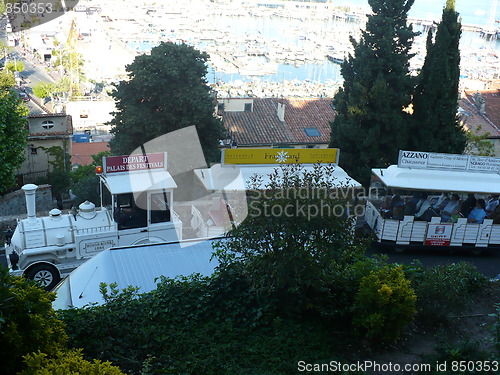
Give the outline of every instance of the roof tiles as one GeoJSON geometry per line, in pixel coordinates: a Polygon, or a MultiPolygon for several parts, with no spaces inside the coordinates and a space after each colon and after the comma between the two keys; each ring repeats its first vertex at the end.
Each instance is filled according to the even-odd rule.
{"type": "Polygon", "coordinates": [[[305,99],[299,98],[280,99],[276,98],[254,98],[253,103],[253,111],[243,111],[237,112],[223,111],[223,117],[224,125],[231,133],[232,138],[236,140],[240,146],[250,146],[298,144],[327,144],[330,140],[330,123],[334,118],[335,113],[331,105],[332,99],[316,98],[305,99]],[[280,121],[278,117],[278,103],[285,103],[284,122],[280,121]],[[304,128],[316,128],[321,136],[308,136],[304,128]]]}
{"type": "Polygon", "coordinates": [[[480,91],[481,95],[485,100],[485,104],[484,113],[481,113],[475,103],[473,96],[476,92],[466,92],[465,98],[459,100],[459,105],[471,115],[466,116],[465,125],[468,129],[473,131],[480,135],[487,133],[489,133],[489,138],[500,138],[500,90],[488,90],[486,91],[480,91]]]}

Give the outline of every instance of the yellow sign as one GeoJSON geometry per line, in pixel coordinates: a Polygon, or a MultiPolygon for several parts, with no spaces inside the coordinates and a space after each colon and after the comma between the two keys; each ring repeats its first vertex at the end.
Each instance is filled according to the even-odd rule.
{"type": "Polygon", "coordinates": [[[222,164],[240,165],[245,164],[290,164],[297,163],[302,164],[331,163],[338,164],[339,149],[295,149],[291,148],[253,149],[239,148],[237,149],[223,149],[222,154],[222,164]]]}

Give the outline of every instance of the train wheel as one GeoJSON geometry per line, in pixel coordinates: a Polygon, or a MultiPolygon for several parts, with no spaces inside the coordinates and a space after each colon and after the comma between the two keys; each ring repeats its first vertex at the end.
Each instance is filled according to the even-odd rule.
{"type": "Polygon", "coordinates": [[[395,253],[404,253],[406,251],[406,247],[404,246],[395,246],[393,249],[395,253]]]}
{"type": "Polygon", "coordinates": [[[25,273],[26,277],[35,281],[39,283],[45,290],[49,291],[53,289],[57,284],[60,280],[60,275],[57,269],[53,266],[46,264],[38,264],[28,269],[25,273]]]}
{"type": "Polygon", "coordinates": [[[484,249],[479,248],[475,248],[470,252],[474,255],[479,255],[483,254],[484,250],[484,249]]]}

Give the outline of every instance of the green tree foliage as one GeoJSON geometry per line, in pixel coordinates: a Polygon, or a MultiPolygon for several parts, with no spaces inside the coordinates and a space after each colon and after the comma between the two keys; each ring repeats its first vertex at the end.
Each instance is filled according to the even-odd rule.
{"type": "Polygon", "coordinates": [[[63,69],[66,74],[63,78],[67,81],[68,89],[71,95],[79,95],[80,91],[79,88],[80,84],[79,83],[86,80],[83,69],[85,62],[83,55],[71,49],[66,49],[62,51],[54,50],[54,60],[53,65],[54,69],[63,69]]]}
{"type": "Polygon", "coordinates": [[[117,110],[110,124],[114,126],[112,132],[116,137],[109,143],[113,154],[128,154],[146,142],[169,132],[195,124],[207,162],[220,160],[218,142],[223,136],[223,127],[221,121],[214,117],[214,101],[210,94],[210,89],[205,82],[207,54],[200,52],[189,46],[170,43],[163,43],[152,49],[150,55],[137,56],[133,63],[127,66],[129,80],[120,82],[112,95],[117,100],[117,110]]]}
{"type": "Polygon", "coordinates": [[[5,90],[14,87],[16,84],[16,82],[14,74],[8,70],[0,70],[0,90],[5,90]]]}
{"type": "Polygon", "coordinates": [[[37,82],[33,87],[33,93],[39,98],[44,99],[50,96],[51,96],[55,89],[55,84],[52,82],[37,82]]]}
{"type": "Polygon", "coordinates": [[[10,61],[5,64],[5,68],[10,71],[15,72],[21,72],[25,70],[25,66],[23,62],[21,61],[10,61]]]}
{"type": "Polygon", "coordinates": [[[56,95],[63,96],[67,95],[67,94],[70,89],[71,83],[69,77],[65,76],[59,79],[58,81],[54,82],[40,82],[36,83],[33,87],[33,93],[38,97],[44,99],[48,97],[53,100],[56,95]]]}
{"type": "MultiPolygon", "coordinates": [[[[100,202],[99,187],[99,178],[95,172],[95,167],[104,165],[103,164],[102,158],[110,155],[110,151],[99,152],[97,155],[92,155],[93,161],[90,165],[84,166],[80,166],[75,170],[71,172],[72,190],[76,197],[75,205],[78,205],[86,200],[88,200],[96,204],[100,202]]],[[[107,190],[104,188],[103,193],[107,190]]]]}
{"type": "Polygon", "coordinates": [[[453,153],[462,153],[466,145],[467,137],[465,130],[459,123],[457,113],[458,106],[457,102],[460,71],[460,57],[459,44],[461,33],[461,25],[458,19],[458,14],[455,10],[455,0],[447,0],[446,6],[443,10],[442,19],[437,28],[434,42],[433,39],[432,30],[429,31],[427,41],[427,53],[414,94],[413,101],[412,129],[409,139],[409,148],[422,151],[453,153]]]}
{"type": "Polygon", "coordinates": [[[409,73],[409,59],[413,56],[409,53],[415,34],[407,23],[407,14],[415,0],[369,0],[373,14],[369,15],[366,27],[359,41],[350,40],[354,47],[354,56],[349,55],[342,65],[341,70],[344,80],[344,85],[335,96],[333,101],[337,114],[333,122],[330,146],[341,148],[341,164],[348,173],[363,184],[367,184],[370,174],[370,169],[374,167],[384,167],[397,161],[399,149],[404,149],[407,143],[408,128],[407,123],[409,115],[405,110],[410,103],[414,82],[409,73]]]}
{"type": "Polygon", "coordinates": [[[39,351],[52,355],[65,346],[67,339],[64,329],[64,324],[57,317],[51,305],[55,295],[45,291],[34,282],[21,277],[11,275],[6,268],[0,266],[0,348],[0,361],[3,373],[14,374],[22,369],[22,357],[30,353],[39,351]]]}
{"type": "Polygon", "coordinates": [[[61,146],[53,146],[48,148],[41,146],[39,148],[45,151],[49,158],[49,163],[52,167],[52,171],[49,172],[48,177],[48,181],[51,185],[52,193],[62,205],[62,195],[66,193],[70,187],[71,181],[70,177],[71,163],[71,157],[61,146]]]}
{"type": "Polygon", "coordinates": [[[17,93],[9,85],[10,81],[7,75],[3,72],[1,80],[2,84],[0,88],[0,193],[5,191],[14,184],[15,180],[14,176],[15,172],[23,162],[26,145],[26,138],[28,133],[26,129],[27,121],[28,109],[22,102],[17,93]]]}
{"type": "Polygon", "coordinates": [[[260,186],[258,177],[251,188],[248,200],[249,210],[247,218],[228,233],[229,238],[219,244],[217,254],[222,264],[222,271],[238,267],[244,276],[250,280],[252,286],[262,298],[268,301],[270,308],[281,312],[294,313],[310,310],[320,310],[330,292],[327,287],[331,275],[327,274],[331,267],[332,262],[339,262],[345,265],[348,259],[354,259],[361,252],[353,240],[352,219],[347,217],[347,209],[349,202],[342,196],[348,189],[331,189],[335,182],[333,175],[334,166],[316,166],[312,172],[304,171],[299,165],[286,166],[270,175],[270,182],[265,186],[260,186]]]}
{"type": "Polygon", "coordinates": [[[489,132],[481,133],[482,126],[478,126],[475,130],[468,130],[466,133],[466,137],[467,141],[465,149],[464,154],[470,155],[491,156],[495,156],[495,148],[493,142],[487,138],[491,135],[489,132]]]}
{"type": "Polygon", "coordinates": [[[25,358],[26,369],[19,373],[21,375],[121,375],[123,374],[118,367],[112,366],[110,362],[102,362],[98,360],[91,362],[84,359],[80,349],[59,351],[56,355],[51,357],[44,353],[38,352],[39,353],[28,354],[25,358]]]}

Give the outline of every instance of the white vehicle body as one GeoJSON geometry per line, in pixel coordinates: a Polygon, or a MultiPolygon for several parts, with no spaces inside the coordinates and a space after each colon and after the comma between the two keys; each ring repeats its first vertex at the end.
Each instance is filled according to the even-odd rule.
{"type": "MultiPolygon", "coordinates": [[[[499,172],[500,158],[496,158],[462,155],[423,153],[400,151],[400,162],[385,169],[372,169],[372,175],[387,188],[409,191],[424,191],[462,193],[472,193],[488,195],[500,195],[500,176],[499,172]]],[[[500,247],[500,224],[493,224],[493,220],[485,218],[482,224],[468,223],[467,218],[460,218],[455,222],[441,222],[441,217],[432,217],[429,222],[425,221],[417,221],[414,216],[404,216],[402,220],[384,218],[379,211],[374,203],[368,201],[366,205],[365,218],[367,224],[374,232],[378,241],[394,245],[398,249],[402,249],[406,246],[424,245],[429,246],[458,246],[475,247],[477,252],[487,247],[500,247]]]]}
{"type": "MultiPolygon", "coordinates": [[[[26,196],[28,219],[20,220],[6,248],[8,267],[16,274],[22,274],[39,281],[48,289],[56,285],[63,274],[69,272],[97,253],[111,247],[177,241],[182,238],[182,223],[172,208],[173,194],[176,184],[166,169],[166,153],[144,155],[141,163],[154,156],[157,164],[157,168],[119,171],[120,165],[126,165],[130,168],[139,163],[118,163],[100,176],[102,185],[111,193],[111,206],[96,208],[94,204],[89,202],[82,203],[74,214],[63,214],[57,209],[52,210],[49,217],[36,217],[35,208],[35,193],[37,186],[30,184],[23,186],[26,196]]],[[[111,157],[107,160],[128,157],[111,157]]]]}
{"type": "MultiPolygon", "coordinates": [[[[99,209],[89,202],[81,204],[78,211],[70,214],[63,214],[57,209],[52,210],[49,217],[35,217],[35,185],[25,185],[28,218],[19,221],[11,239],[7,241],[6,252],[8,265],[13,273],[25,275],[40,282],[47,289],[52,289],[64,274],[68,273],[96,254],[110,248],[174,242],[189,238],[213,238],[223,235],[228,229],[244,220],[247,215],[245,181],[255,173],[270,174],[288,159],[293,160],[300,154],[305,161],[304,170],[313,171],[315,162],[330,161],[337,166],[330,177],[338,187],[351,190],[362,186],[352,179],[338,165],[338,149],[302,149],[293,151],[280,149],[236,149],[223,152],[223,165],[215,165],[210,168],[195,169],[193,174],[206,194],[189,201],[175,202],[175,207],[187,225],[183,233],[183,224],[174,209],[173,192],[178,186],[167,170],[167,153],[156,153],[136,155],[105,157],[101,177],[101,190],[107,189],[111,196],[109,204],[103,205],[103,193],[99,209]],[[227,160],[231,155],[236,160],[231,163],[227,160]],[[258,162],[245,163],[256,158],[258,162]]],[[[183,162],[177,158],[176,166],[179,172],[185,172],[179,165],[183,162]]],[[[177,180],[182,189],[186,187],[181,176],[177,180]]],[[[184,154],[180,153],[178,157],[186,159],[184,154]]]]}

